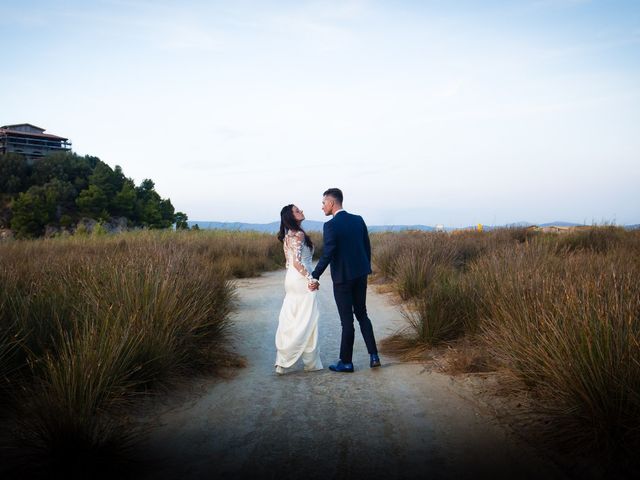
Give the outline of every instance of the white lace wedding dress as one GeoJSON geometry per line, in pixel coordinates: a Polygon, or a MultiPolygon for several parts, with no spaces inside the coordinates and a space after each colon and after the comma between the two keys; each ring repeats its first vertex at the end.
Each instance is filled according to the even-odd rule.
{"type": "Polygon", "coordinates": [[[288,231],[284,239],[284,250],[286,261],[285,296],[279,317],[279,322],[275,338],[277,352],[275,365],[279,374],[285,368],[293,366],[301,356],[306,371],[318,370],[323,368],[320,358],[318,344],[318,326],[319,312],[317,304],[317,291],[310,291],[307,284],[311,278],[312,264],[312,250],[304,243],[304,233],[300,231],[288,231]]]}

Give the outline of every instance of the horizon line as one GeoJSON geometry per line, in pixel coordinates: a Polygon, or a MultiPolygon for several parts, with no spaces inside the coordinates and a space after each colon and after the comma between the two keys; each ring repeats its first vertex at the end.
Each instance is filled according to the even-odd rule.
{"type": "MultiPolygon", "coordinates": [[[[464,228],[475,227],[479,225],[487,227],[531,226],[564,226],[562,224],[569,224],[573,226],[618,226],[620,227],[640,225],[640,222],[634,223],[619,224],[614,222],[604,221],[600,223],[594,222],[589,224],[562,220],[553,220],[555,221],[540,222],[538,223],[526,221],[517,221],[499,224],[492,224],[479,222],[474,224],[470,224],[463,226],[454,226],[441,223],[432,224],[416,223],[366,224],[370,227],[389,227],[420,226],[424,227],[435,228],[440,225],[446,228],[464,228]]],[[[276,224],[280,221],[276,220],[265,222],[229,221],[209,220],[188,220],[188,223],[207,223],[230,224],[259,225],[267,225],[276,224]]],[[[319,223],[326,223],[327,220],[304,219],[304,221],[319,223]]]]}

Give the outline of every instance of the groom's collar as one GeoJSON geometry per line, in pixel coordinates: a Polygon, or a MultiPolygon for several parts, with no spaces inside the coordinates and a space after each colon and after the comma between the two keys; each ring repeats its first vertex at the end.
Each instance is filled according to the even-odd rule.
{"type": "Polygon", "coordinates": [[[345,211],[344,209],[341,209],[337,211],[333,214],[334,219],[338,213],[345,211]]]}

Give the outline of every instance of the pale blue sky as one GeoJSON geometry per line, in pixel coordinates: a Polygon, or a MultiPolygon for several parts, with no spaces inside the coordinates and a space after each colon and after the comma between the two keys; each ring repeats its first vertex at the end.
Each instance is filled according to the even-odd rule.
{"type": "Polygon", "coordinates": [[[29,122],[71,139],[76,153],[96,155],[112,166],[118,164],[137,182],[150,176],[159,192],[193,220],[273,222],[284,204],[297,203],[310,219],[324,219],[320,210],[321,193],[334,185],[344,190],[346,209],[361,213],[369,224],[442,224],[454,226],[554,221],[640,223],[640,2],[633,0],[409,1],[235,1],[223,2],[201,1],[0,1],[0,39],[3,49],[0,77],[0,124],[29,122]]]}

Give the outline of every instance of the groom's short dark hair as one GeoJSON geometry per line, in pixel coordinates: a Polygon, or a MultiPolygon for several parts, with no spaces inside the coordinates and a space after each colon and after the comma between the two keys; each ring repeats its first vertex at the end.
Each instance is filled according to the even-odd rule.
{"type": "Polygon", "coordinates": [[[330,196],[334,198],[341,206],[343,202],[343,195],[341,190],[337,188],[331,188],[326,190],[323,194],[323,196],[330,196]]]}

